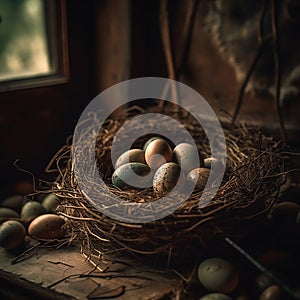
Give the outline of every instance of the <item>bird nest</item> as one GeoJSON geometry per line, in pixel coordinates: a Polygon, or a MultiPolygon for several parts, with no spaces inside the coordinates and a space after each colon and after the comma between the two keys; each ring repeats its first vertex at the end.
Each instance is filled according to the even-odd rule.
{"type": "MultiPolygon", "coordinates": [[[[282,155],[280,153],[280,143],[271,138],[264,135],[259,129],[243,124],[233,124],[227,120],[221,122],[226,142],[227,152],[227,160],[225,173],[221,185],[213,199],[205,206],[200,209],[198,205],[202,192],[193,192],[188,199],[176,211],[162,219],[138,224],[121,221],[107,216],[100,211],[78,185],[72,160],[72,147],[77,145],[65,145],[55,158],[59,175],[54,183],[52,191],[62,200],[57,212],[67,218],[67,225],[73,238],[81,242],[83,247],[91,250],[96,249],[102,253],[113,251],[126,251],[141,254],[153,254],[180,255],[186,253],[182,248],[193,247],[201,247],[209,240],[217,236],[233,236],[246,235],[248,229],[254,227],[258,218],[266,216],[277,199],[280,186],[284,183],[282,155]]],[[[83,150],[76,158],[84,164],[87,151],[91,151],[91,142],[96,140],[96,148],[92,147],[97,163],[97,168],[107,186],[104,188],[96,182],[85,182],[97,191],[97,195],[106,199],[107,195],[107,188],[115,195],[123,200],[121,209],[127,209],[126,204],[136,203],[135,208],[139,210],[139,205],[152,202],[157,199],[152,188],[137,190],[132,189],[121,190],[111,185],[111,178],[113,171],[111,160],[111,145],[116,134],[136,111],[136,107],[123,114],[107,119],[98,133],[92,130],[86,132],[83,150]]],[[[211,149],[204,131],[195,118],[189,114],[168,111],[168,115],[178,120],[190,133],[203,157],[210,157],[211,149]]],[[[150,136],[143,136],[135,142],[134,148],[141,147],[150,136]]],[[[97,121],[95,116],[91,116],[91,124],[97,121]]],[[[148,124],[137,124],[141,128],[148,124]]],[[[169,128],[170,132],[177,129],[169,128]]]]}

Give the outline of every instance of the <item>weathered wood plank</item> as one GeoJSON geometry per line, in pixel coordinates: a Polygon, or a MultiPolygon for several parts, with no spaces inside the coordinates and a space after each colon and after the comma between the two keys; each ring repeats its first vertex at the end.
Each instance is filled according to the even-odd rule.
{"type": "MultiPolygon", "coordinates": [[[[172,295],[178,285],[178,280],[174,278],[167,278],[154,269],[145,271],[140,267],[136,267],[133,262],[127,261],[125,263],[110,261],[105,262],[94,258],[92,263],[87,260],[77,247],[71,247],[59,249],[45,249],[43,248],[35,249],[31,257],[12,265],[12,262],[16,257],[2,249],[0,251],[0,274],[8,274],[7,278],[14,284],[24,289],[30,290],[34,293],[44,293],[50,297],[56,293],[67,295],[76,299],[107,299],[114,297],[121,299],[132,299],[136,300],[141,299],[157,300],[172,295]],[[94,266],[99,264],[98,269],[94,266]]],[[[6,280],[4,275],[1,278],[6,280]]]]}

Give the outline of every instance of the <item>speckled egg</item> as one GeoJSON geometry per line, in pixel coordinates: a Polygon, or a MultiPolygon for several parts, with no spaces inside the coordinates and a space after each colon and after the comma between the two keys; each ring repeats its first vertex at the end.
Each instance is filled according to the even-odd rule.
{"type": "Polygon", "coordinates": [[[259,300],[277,300],[281,299],[281,297],[282,291],[280,287],[276,285],[271,285],[273,286],[270,286],[263,291],[259,298],[259,300]]]}
{"type": "Polygon", "coordinates": [[[23,224],[17,221],[13,220],[10,220],[5,222],[0,225],[0,245],[6,249],[6,250],[10,250],[15,249],[21,246],[24,242],[25,236],[26,236],[26,232],[25,228],[23,224]]]}
{"type": "Polygon", "coordinates": [[[169,162],[161,166],[156,172],[153,179],[153,189],[155,193],[155,194],[160,196],[165,195],[171,191],[175,186],[178,181],[178,191],[182,191],[184,187],[185,181],[184,177],[181,173],[181,169],[177,164],[173,162],[169,162]]]}
{"type": "Polygon", "coordinates": [[[137,162],[141,163],[146,164],[145,157],[145,151],[140,149],[130,149],[122,154],[117,160],[114,167],[116,169],[123,165],[127,163],[133,162],[137,162]]]}
{"type": "Polygon", "coordinates": [[[204,161],[204,168],[206,168],[211,169],[212,167],[213,166],[218,167],[223,165],[223,163],[219,160],[215,158],[211,157],[207,158],[205,158],[204,161]]]}
{"type": "Polygon", "coordinates": [[[24,197],[21,195],[15,195],[8,197],[4,199],[0,202],[0,207],[4,207],[12,209],[18,212],[20,211],[24,200],[24,197]]]}
{"type": "Polygon", "coordinates": [[[25,203],[21,211],[21,218],[25,220],[31,220],[38,216],[46,213],[46,209],[42,206],[42,204],[36,201],[30,201],[26,203],[25,203]]]}
{"type": "Polygon", "coordinates": [[[0,211],[0,219],[7,218],[19,218],[19,214],[15,211],[11,209],[7,208],[2,208],[1,206],[0,211]]]}
{"type": "Polygon", "coordinates": [[[239,279],[238,273],[235,267],[228,261],[221,258],[210,258],[205,260],[199,265],[198,272],[198,277],[204,288],[208,290],[213,292],[230,293],[234,291],[238,285],[239,279]]]}
{"type": "Polygon", "coordinates": [[[182,143],[180,144],[179,144],[174,148],[173,153],[175,160],[182,169],[186,174],[192,170],[199,167],[203,167],[203,160],[196,147],[188,143],[182,143]],[[199,161],[199,164],[197,164],[197,161],[199,161]]]}
{"type": "Polygon", "coordinates": [[[152,177],[148,176],[151,172],[151,171],[150,167],[145,164],[140,163],[136,162],[132,162],[134,163],[129,163],[122,165],[117,169],[114,172],[112,176],[112,184],[121,189],[132,188],[132,187],[136,188],[143,187],[151,187],[152,185],[152,177]],[[138,180],[136,180],[130,184],[131,183],[130,179],[132,180],[130,176],[131,176],[131,171],[138,175],[138,180]]]}
{"type": "Polygon", "coordinates": [[[172,150],[170,146],[166,141],[161,139],[157,139],[149,143],[149,144],[145,151],[145,159],[148,165],[151,169],[156,170],[162,165],[168,162],[172,162],[173,156],[172,150]]]}
{"type": "Polygon", "coordinates": [[[209,293],[211,294],[207,294],[201,297],[199,300],[232,300],[232,298],[224,294],[220,293],[209,293]]]}
{"type": "Polygon", "coordinates": [[[34,238],[40,240],[47,240],[60,239],[64,237],[66,233],[66,229],[62,228],[65,223],[64,219],[61,216],[53,214],[44,214],[34,219],[30,224],[28,230],[28,234],[34,238]]]}
{"type": "Polygon", "coordinates": [[[195,186],[195,188],[193,189],[200,191],[204,190],[205,187],[209,176],[211,171],[210,169],[204,168],[196,168],[189,172],[187,176],[186,177],[186,183],[188,187],[192,187],[195,186]]]}
{"type": "Polygon", "coordinates": [[[44,199],[43,198],[42,205],[45,209],[47,213],[49,213],[54,212],[57,207],[59,203],[59,199],[56,195],[51,193],[52,194],[48,194],[44,199]]]}

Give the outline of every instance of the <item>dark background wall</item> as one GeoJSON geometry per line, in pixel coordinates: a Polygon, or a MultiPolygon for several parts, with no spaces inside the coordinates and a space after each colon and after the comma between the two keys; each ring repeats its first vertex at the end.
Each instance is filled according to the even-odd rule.
{"type": "MultiPolygon", "coordinates": [[[[18,165],[34,174],[37,178],[46,176],[43,171],[46,165],[55,152],[65,143],[67,137],[71,134],[83,108],[100,92],[110,86],[126,79],[144,76],[167,76],[166,66],[160,37],[159,20],[160,1],[116,0],[103,0],[93,1],[67,0],[66,5],[66,12],[70,77],[68,82],[51,86],[0,93],[0,185],[2,194],[11,193],[14,185],[21,180],[31,180],[30,176],[19,171],[13,166],[14,160],[19,159],[18,165]]],[[[181,80],[194,88],[205,97],[218,114],[222,109],[232,114],[241,85],[236,79],[232,66],[222,57],[213,43],[210,35],[204,28],[204,18],[208,8],[207,1],[200,1],[197,14],[190,52],[181,80]]],[[[241,119],[278,130],[278,123],[274,98],[267,96],[261,97],[246,95],[239,119],[241,119]]],[[[194,1],[177,0],[170,3],[170,17],[172,45],[177,61],[183,47],[183,31],[186,13],[194,1]]],[[[297,140],[295,133],[299,129],[298,114],[300,110],[299,100],[285,108],[284,113],[291,141],[297,140]]]]}

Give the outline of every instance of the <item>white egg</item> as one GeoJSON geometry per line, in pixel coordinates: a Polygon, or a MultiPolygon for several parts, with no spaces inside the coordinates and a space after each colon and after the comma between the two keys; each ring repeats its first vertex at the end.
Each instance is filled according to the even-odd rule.
{"type": "Polygon", "coordinates": [[[186,174],[192,170],[193,169],[198,168],[203,166],[203,160],[196,147],[190,144],[186,143],[182,143],[180,144],[179,144],[174,148],[173,153],[175,160],[181,168],[186,174]]]}

